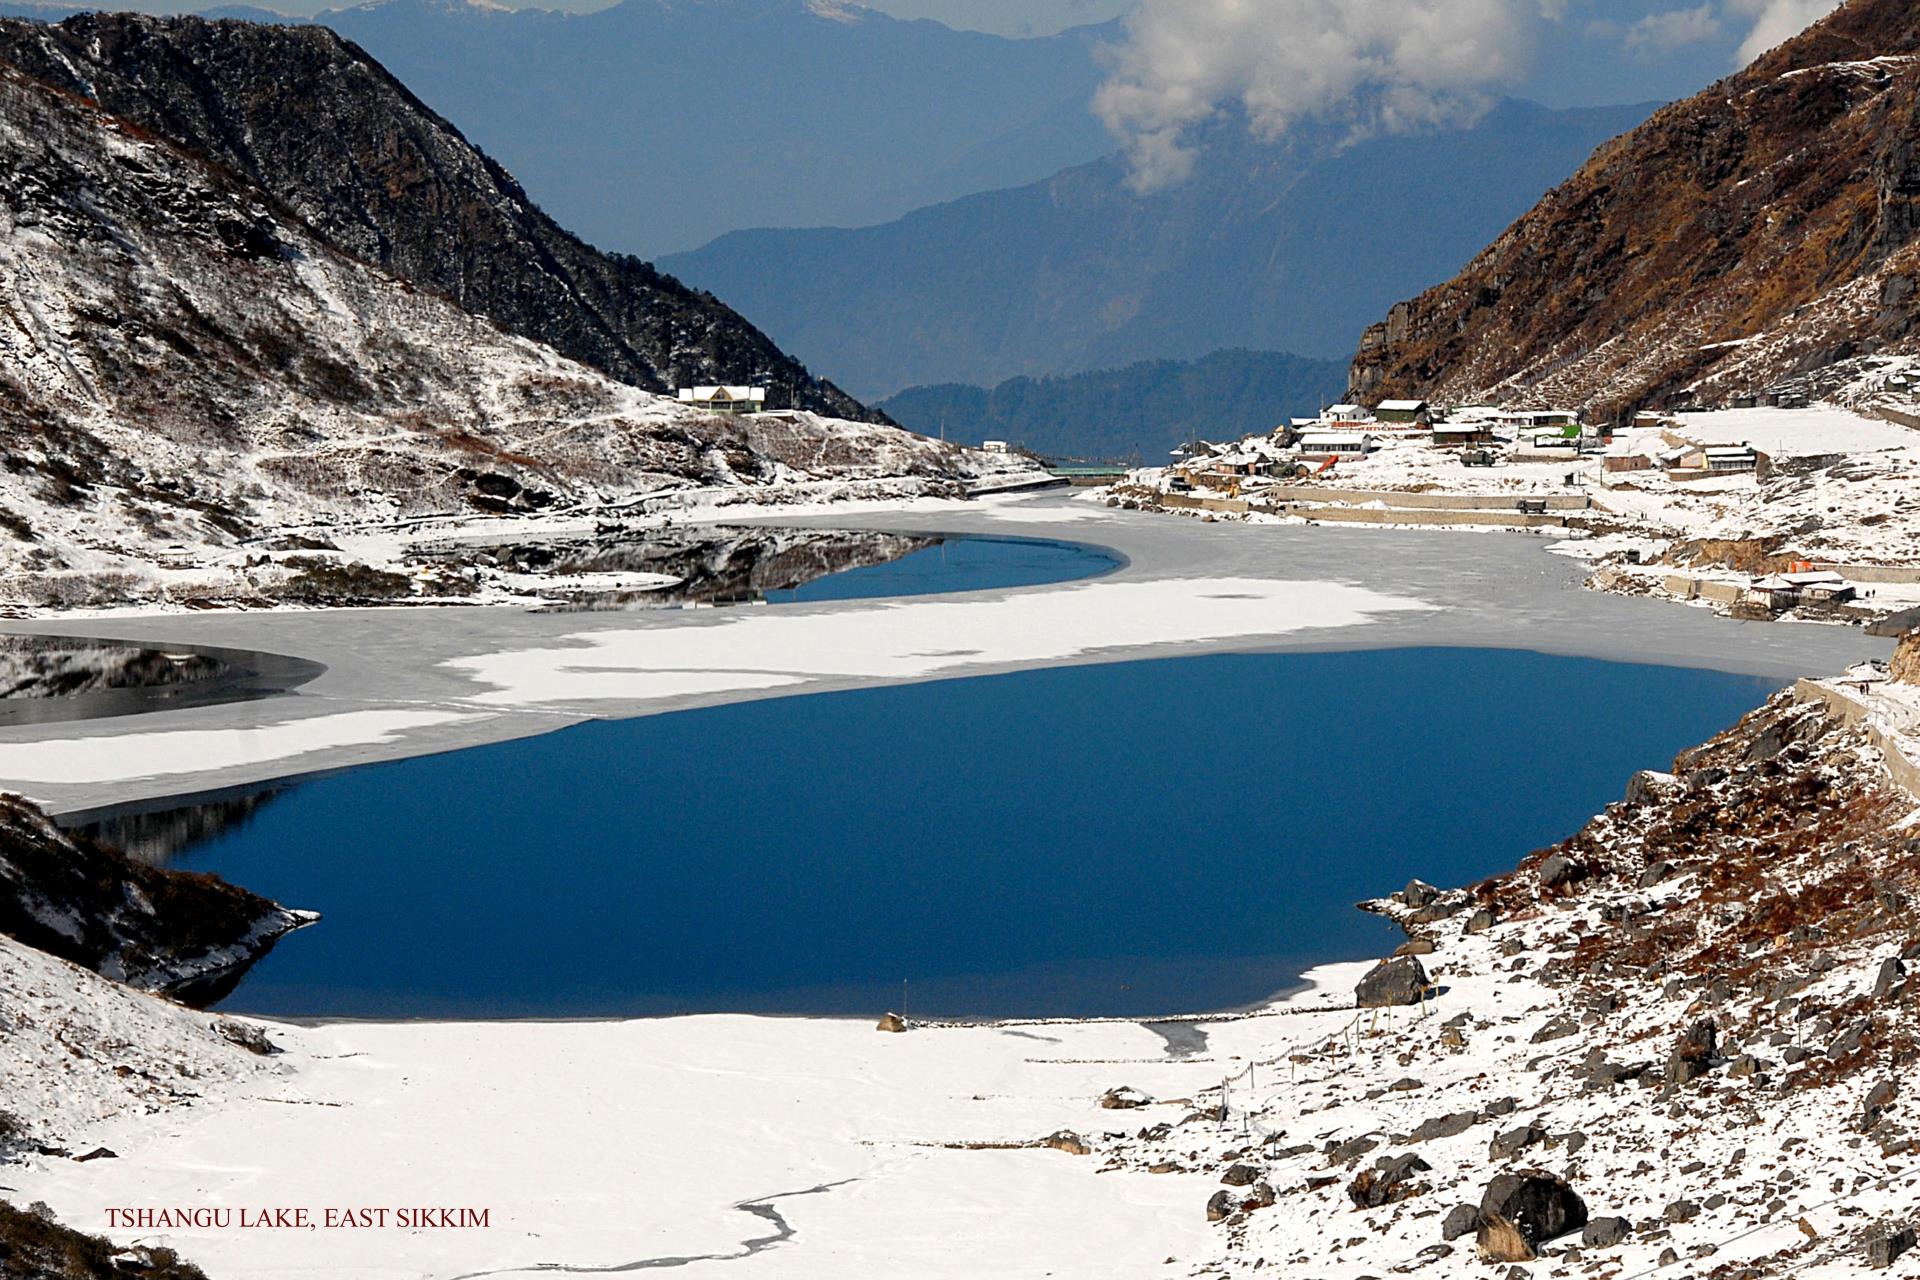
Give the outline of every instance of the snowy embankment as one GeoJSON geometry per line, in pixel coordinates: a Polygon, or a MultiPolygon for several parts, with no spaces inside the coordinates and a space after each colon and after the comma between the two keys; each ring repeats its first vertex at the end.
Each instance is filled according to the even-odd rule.
{"type": "MultiPolygon", "coordinates": [[[[1735,730],[1635,786],[1575,838],[1470,891],[1409,890],[1375,906],[1404,922],[1413,940],[1390,972],[1432,982],[1420,1005],[1355,1011],[1349,996],[1370,966],[1331,966],[1309,975],[1315,986],[1259,1013],[1158,1028],[1118,1020],[923,1027],[886,1035],[861,1022],[713,1017],[602,1024],[364,1024],[268,1029],[285,1051],[268,1065],[225,1059],[186,1014],[152,1014],[139,1053],[178,1056],[220,1105],[150,1111],[152,1082],[84,1072],[91,1094],[60,1112],[72,1145],[107,1144],[118,1160],[29,1158],[7,1181],[84,1230],[105,1230],[107,1208],[305,1208],[314,1231],[186,1224],[117,1232],[176,1245],[216,1275],[438,1275],[671,1266],[776,1275],[1060,1276],[1490,1274],[1476,1251],[1539,1253],[1541,1275],[1680,1273],[1857,1274],[1912,1221],[1920,1190],[1912,1069],[1920,1057],[1920,948],[1909,910],[1920,890],[1916,797],[1889,780],[1867,735],[1821,707],[1782,696],[1735,730]],[[399,1209],[448,1209],[470,1225],[399,1226],[399,1209]],[[388,1210],[386,1225],[325,1226],[327,1210],[388,1210]],[[1541,1238],[1537,1197],[1550,1198],[1567,1232],[1541,1238]],[[1512,1173],[1537,1199],[1502,1200],[1485,1189],[1512,1173]]],[[[74,973],[36,997],[85,1022],[99,1006],[98,979],[74,973]]],[[[38,1069],[69,1072],[49,1051],[38,1069]]]]}

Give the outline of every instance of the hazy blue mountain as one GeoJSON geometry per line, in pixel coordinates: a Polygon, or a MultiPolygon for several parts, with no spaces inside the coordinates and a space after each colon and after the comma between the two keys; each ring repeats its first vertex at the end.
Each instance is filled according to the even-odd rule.
{"type": "Polygon", "coordinates": [[[961,384],[914,387],[877,406],[907,428],[965,443],[1002,438],[1050,456],[1153,463],[1163,462],[1168,450],[1193,437],[1221,440],[1269,430],[1288,417],[1309,415],[1343,396],[1347,378],[1347,363],[1268,352],[1228,349],[1191,362],[1147,361],[1116,369],[1041,379],[1020,377],[990,388],[961,384]]]}
{"type": "Polygon", "coordinates": [[[694,247],[726,231],[749,226],[856,225],[890,219],[925,204],[1040,178],[1103,154],[1112,144],[1086,107],[1101,76],[1093,49],[1118,32],[1111,24],[1028,41],[957,30],[825,0],[630,0],[591,14],[496,9],[454,0],[383,0],[321,14],[317,19],[361,45],[430,105],[506,166],[549,213],[599,247],[649,256],[694,247]]]}
{"type": "Polygon", "coordinates": [[[1291,351],[1323,359],[1349,358],[1363,329],[1395,302],[1453,274],[1493,237],[1581,164],[1596,146],[1641,122],[1651,106],[1553,110],[1509,100],[1468,130],[1350,142],[1338,126],[1299,130],[1281,143],[1262,142],[1233,120],[1212,129],[1190,182],[1145,196],[1134,193],[1118,158],[1104,158],[1031,185],[972,196],[869,229],[746,230],[660,262],[661,267],[740,306],[788,349],[865,398],[885,396],[903,387],[950,382],[990,385],[1012,376],[1072,373],[1154,358],[1194,359],[1225,347],[1291,351]]]}

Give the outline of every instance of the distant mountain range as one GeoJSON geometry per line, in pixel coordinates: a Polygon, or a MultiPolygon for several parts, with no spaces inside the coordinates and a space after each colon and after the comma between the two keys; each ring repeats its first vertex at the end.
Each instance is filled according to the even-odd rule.
{"type": "Polygon", "coordinates": [[[1371,395],[1412,394],[1586,406],[1603,416],[1650,404],[1718,401],[1810,375],[1860,355],[1920,351],[1920,11],[1908,0],[1856,0],[1727,81],[1660,112],[1557,188],[1454,279],[1396,307],[1367,335],[1354,367],[1355,386],[1371,395]]]}
{"type": "Polygon", "coordinates": [[[1222,120],[1201,141],[1199,166],[1190,182],[1148,195],[1134,193],[1116,156],[1072,168],[1040,183],[972,196],[867,229],[766,230],[734,232],[695,252],[662,258],[660,267],[742,305],[782,343],[870,399],[911,386],[952,382],[991,385],[1009,377],[1069,374],[1160,358],[1197,359],[1217,350],[1241,347],[1332,359],[1349,357],[1362,330],[1392,303],[1451,273],[1604,142],[1644,120],[1651,106],[1554,111],[1509,100],[1468,129],[1353,141],[1342,126],[1303,127],[1277,144],[1257,138],[1238,120],[1222,120]]]}
{"type": "Polygon", "coordinates": [[[1310,415],[1344,395],[1348,371],[1344,362],[1232,349],[1193,362],[1145,361],[1120,369],[1043,379],[1016,378],[992,388],[955,384],[909,388],[877,406],[899,423],[918,432],[968,444],[999,438],[1050,457],[1162,464],[1169,450],[1192,438],[1221,440],[1269,430],[1288,417],[1310,415]]]}
{"type": "Polygon", "coordinates": [[[1102,73],[1094,50],[1118,34],[1114,23],[1030,41],[954,30],[930,21],[904,21],[836,0],[631,0],[588,14],[508,9],[456,0],[384,0],[323,13],[315,19],[360,44],[422,98],[503,163],[551,213],[596,245],[651,257],[695,247],[726,231],[749,226],[859,225],[889,219],[930,203],[1041,178],[1104,153],[1113,145],[1088,108],[1102,73]]]}

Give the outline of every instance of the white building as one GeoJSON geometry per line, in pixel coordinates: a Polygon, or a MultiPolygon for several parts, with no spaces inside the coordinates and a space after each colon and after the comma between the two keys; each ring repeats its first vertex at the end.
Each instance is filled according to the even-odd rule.
{"type": "Polygon", "coordinates": [[[681,404],[715,413],[730,414],[747,414],[761,412],[765,407],[768,391],[763,387],[739,386],[696,386],[677,390],[677,399],[681,404]]]}
{"type": "Polygon", "coordinates": [[[1348,458],[1361,457],[1379,450],[1381,443],[1378,437],[1369,433],[1345,433],[1321,432],[1307,434],[1300,439],[1299,448],[1302,456],[1348,458]]]}

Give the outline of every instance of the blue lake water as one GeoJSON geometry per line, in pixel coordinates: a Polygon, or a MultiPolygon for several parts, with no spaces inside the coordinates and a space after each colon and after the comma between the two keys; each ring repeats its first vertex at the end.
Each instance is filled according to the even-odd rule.
{"type": "Polygon", "coordinates": [[[222,1007],[267,1014],[390,1017],[643,1015],[706,1010],[874,1015],[900,1005],[924,1015],[1140,1015],[1237,1007],[1284,989],[1308,963],[1384,953],[1400,935],[1351,905],[1420,877],[1444,885],[1473,882],[1576,830],[1644,767],[1662,767],[1760,703],[1772,686],[1748,677],[1497,651],[1436,650],[1219,656],[1089,666],[789,698],[572,728],[546,737],[358,770],[297,785],[176,860],[326,917],[282,942],[222,1007]]]}
{"type": "Polygon", "coordinates": [[[1124,558],[1107,549],[1068,542],[970,535],[952,538],[885,563],[844,570],[790,589],[767,591],[766,600],[772,604],[839,601],[1045,585],[1102,575],[1123,565],[1124,558]]]}

